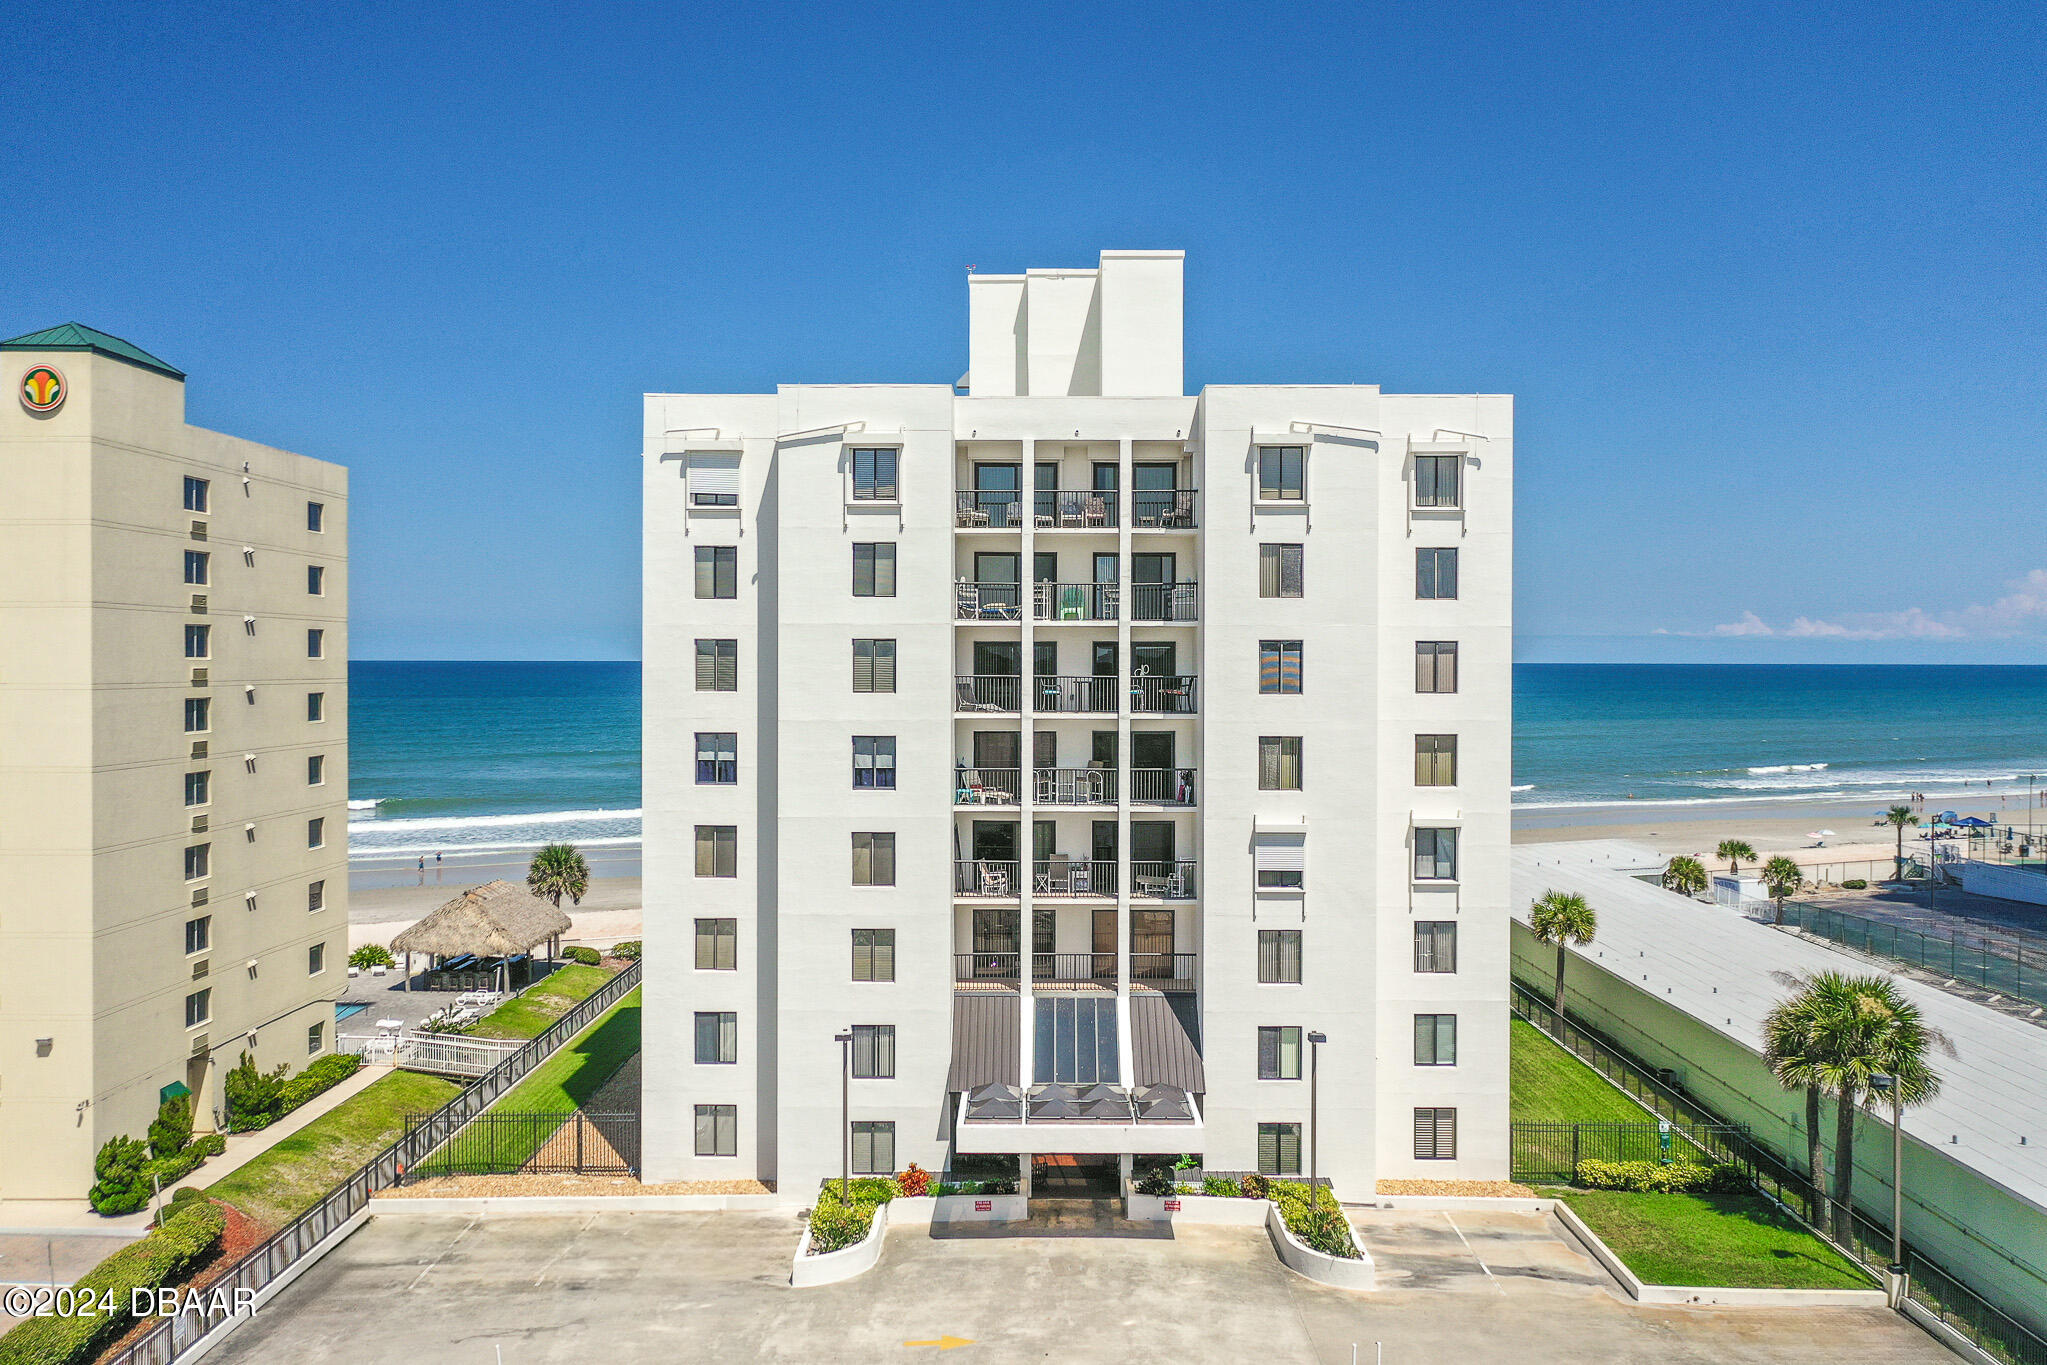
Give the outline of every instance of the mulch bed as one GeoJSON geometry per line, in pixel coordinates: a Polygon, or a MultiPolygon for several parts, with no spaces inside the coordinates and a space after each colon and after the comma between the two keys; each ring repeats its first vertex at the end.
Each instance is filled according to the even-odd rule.
{"type": "MultiPolygon", "coordinates": [[[[177,1287],[184,1289],[205,1289],[223,1276],[242,1259],[266,1241],[271,1234],[255,1221],[231,1205],[214,1201],[223,1211],[226,1218],[222,1239],[214,1256],[192,1276],[177,1287]]],[[[156,1325],[156,1318],[138,1319],[133,1326],[114,1341],[97,1359],[109,1360],[156,1325]]]]}
{"type": "Polygon", "coordinates": [[[1537,1192],[1527,1185],[1506,1181],[1445,1180],[1412,1180],[1382,1179],[1377,1182],[1376,1193],[1383,1195],[1441,1197],[1474,1197],[1535,1198],[1537,1192]]]}

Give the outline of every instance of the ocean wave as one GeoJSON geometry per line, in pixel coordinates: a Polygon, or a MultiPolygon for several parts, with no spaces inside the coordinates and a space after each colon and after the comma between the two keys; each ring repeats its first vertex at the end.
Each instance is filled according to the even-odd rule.
{"type": "Polygon", "coordinates": [[[1745,769],[1748,774],[1757,775],[1820,771],[1828,768],[1829,764],[1823,763],[1792,764],[1761,766],[1752,766],[1745,769]]]}
{"type": "Polygon", "coordinates": [[[596,821],[639,820],[643,816],[640,808],[626,809],[602,809],[448,817],[400,817],[350,824],[351,836],[358,831],[382,833],[442,831],[453,832],[465,830],[575,824],[596,821]]]}
{"type": "Polygon", "coordinates": [[[1514,785],[1509,789],[1513,792],[1524,792],[1534,789],[1535,784],[1522,784],[1520,785],[1514,785]]]}
{"type": "Polygon", "coordinates": [[[347,809],[351,811],[360,811],[364,810],[373,811],[388,798],[371,798],[369,799],[350,799],[347,803],[347,809]]]}
{"type": "MultiPolygon", "coordinates": [[[[441,854],[459,862],[460,855],[517,853],[530,852],[549,840],[538,838],[511,842],[400,844],[389,846],[368,846],[352,843],[348,859],[353,863],[369,862],[393,858],[404,859],[441,854]]],[[[576,837],[572,840],[580,850],[606,847],[637,847],[641,842],[640,835],[625,835],[576,837]]]]}

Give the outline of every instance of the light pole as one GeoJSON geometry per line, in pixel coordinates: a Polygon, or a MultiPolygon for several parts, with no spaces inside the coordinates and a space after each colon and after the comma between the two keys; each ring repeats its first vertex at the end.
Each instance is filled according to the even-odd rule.
{"type": "Polygon", "coordinates": [[[1328,1040],[1325,1034],[1319,1031],[1310,1031],[1307,1035],[1311,1051],[1310,1193],[1311,1205],[1319,1207],[1320,1200],[1317,1182],[1318,1172],[1319,1118],[1319,1046],[1328,1040]]]}
{"type": "Polygon", "coordinates": [[[1891,1178],[1893,1196],[1892,1223],[1892,1253],[1889,1268],[1893,1308],[1897,1307],[1905,1298],[1906,1272],[1903,1255],[1902,1216],[1902,1102],[1901,1087],[1895,1074],[1877,1073],[1870,1077],[1870,1089],[1877,1094],[1888,1093],[1891,1099],[1893,1136],[1892,1151],[1893,1160],[1891,1178]]]}
{"type": "Polygon", "coordinates": [[[842,1057],[842,1114],[841,1127],[842,1149],[842,1169],[841,1198],[842,1206],[849,1203],[848,1191],[850,1171],[850,1088],[852,1032],[849,1028],[835,1036],[834,1041],[841,1045],[842,1057]]]}

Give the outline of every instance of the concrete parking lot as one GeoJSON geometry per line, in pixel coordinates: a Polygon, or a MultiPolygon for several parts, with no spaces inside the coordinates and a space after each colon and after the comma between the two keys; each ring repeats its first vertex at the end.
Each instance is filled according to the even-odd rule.
{"type": "Polygon", "coordinates": [[[1158,1239],[1087,1235],[934,1237],[921,1228],[892,1231],[881,1266],[848,1283],[797,1292],[785,1283],[799,1227],[793,1215],[740,1213],[376,1218],[229,1339],[216,1361],[414,1365],[564,1362],[913,1360],[948,1340],[969,1342],[948,1359],[1010,1361],[1062,1358],[1349,1363],[1355,1344],[1360,1361],[1415,1362],[1781,1362],[1852,1359],[1861,1365],[1951,1360],[1934,1342],[1886,1310],[1643,1310],[1621,1299],[1600,1270],[1540,1215],[1368,1213],[1358,1218],[1380,1264],[1382,1291],[1367,1296],[1319,1287],[1280,1267],[1262,1230],[1184,1227],[1158,1239]]]}

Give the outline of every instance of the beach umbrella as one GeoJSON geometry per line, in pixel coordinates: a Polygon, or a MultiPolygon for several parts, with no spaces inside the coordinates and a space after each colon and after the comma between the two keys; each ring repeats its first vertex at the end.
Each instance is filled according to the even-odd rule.
{"type": "Polygon", "coordinates": [[[1970,816],[1957,821],[1959,825],[1972,828],[1987,828],[1992,827],[1993,822],[1974,816],[1970,816]]]}

